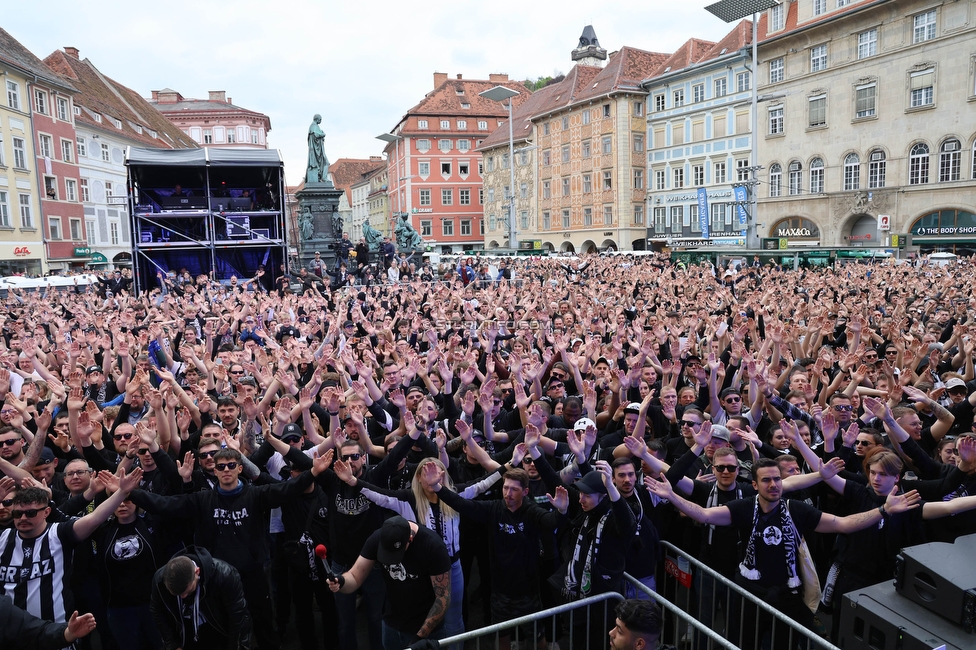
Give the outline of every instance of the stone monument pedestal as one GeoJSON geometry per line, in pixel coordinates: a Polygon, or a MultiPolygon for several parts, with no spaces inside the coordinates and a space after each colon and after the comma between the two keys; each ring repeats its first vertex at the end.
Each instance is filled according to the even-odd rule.
{"type": "Polygon", "coordinates": [[[343,191],[328,183],[307,184],[296,193],[299,209],[299,224],[307,210],[312,216],[312,230],[311,237],[306,237],[306,233],[300,232],[299,261],[301,266],[306,267],[314,257],[314,253],[318,251],[326,265],[326,269],[330,274],[335,267],[337,255],[334,247],[341,238],[341,231],[337,233],[333,231],[333,216],[338,214],[339,204],[343,191]]]}

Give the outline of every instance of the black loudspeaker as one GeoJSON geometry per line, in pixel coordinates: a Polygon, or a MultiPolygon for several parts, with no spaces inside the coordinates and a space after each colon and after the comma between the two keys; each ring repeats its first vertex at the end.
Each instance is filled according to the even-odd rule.
{"type": "Polygon", "coordinates": [[[970,650],[976,646],[976,636],[969,634],[941,617],[897,594],[891,582],[887,581],[876,585],[844,594],[841,615],[839,647],[845,650],[931,650],[935,649],[956,650],[970,650]]]}
{"type": "Polygon", "coordinates": [[[967,632],[972,632],[976,623],[976,563],[972,562],[976,555],[976,534],[958,538],[954,543],[935,542],[904,548],[896,559],[895,587],[899,594],[961,626],[967,632]]]}

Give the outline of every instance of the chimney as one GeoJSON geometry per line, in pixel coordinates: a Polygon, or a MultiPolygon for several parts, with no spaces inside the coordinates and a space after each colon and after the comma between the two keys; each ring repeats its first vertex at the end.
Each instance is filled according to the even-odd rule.
{"type": "Polygon", "coordinates": [[[67,55],[72,57],[79,60],[79,52],[78,48],[74,47],[67,46],[63,49],[67,55]]]}
{"type": "Polygon", "coordinates": [[[226,101],[229,104],[233,104],[233,102],[232,98],[228,97],[226,101]]]}
{"type": "Polygon", "coordinates": [[[226,95],[225,91],[221,90],[222,91],[209,91],[209,101],[226,102],[226,95]]]}
{"type": "Polygon", "coordinates": [[[457,80],[462,80],[462,73],[461,75],[460,73],[456,75],[457,80]]]}
{"type": "Polygon", "coordinates": [[[448,77],[447,73],[443,73],[435,72],[433,76],[434,82],[434,87],[435,89],[447,81],[448,77]]]}
{"type": "Polygon", "coordinates": [[[508,73],[498,73],[500,74],[493,73],[489,73],[489,81],[496,83],[505,82],[509,81],[508,73]]]}
{"type": "Polygon", "coordinates": [[[152,101],[156,102],[159,98],[159,91],[153,90],[152,92],[151,90],[152,101]]]}

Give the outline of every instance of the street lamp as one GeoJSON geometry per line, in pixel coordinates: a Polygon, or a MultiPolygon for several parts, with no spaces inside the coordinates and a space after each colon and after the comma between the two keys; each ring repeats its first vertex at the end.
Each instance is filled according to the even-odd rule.
{"type": "Polygon", "coordinates": [[[747,237],[748,245],[758,248],[758,232],[756,228],[757,188],[756,174],[758,169],[757,154],[758,130],[758,13],[780,4],[780,0],[722,0],[704,8],[728,24],[742,19],[752,14],[752,42],[751,55],[752,59],[751,108],[751,127],[752,131],[750,165],[752,176],[750,188],[751,223],[747,226],[753,237],[747,237]]]}
{"type": "Polygon", "coordinates": [[[518,251],[518,233],[515,215],[515,183],[514,170],[515,164],[514,155],[513,122],[513,98],[519,95],[519,92],[503,86],[497,86],[478,94],[487,99],[500,102],[508,99],[509,152],[510,170],[509,230],[510,234],[509,246],[514,250],[518,251]]]}

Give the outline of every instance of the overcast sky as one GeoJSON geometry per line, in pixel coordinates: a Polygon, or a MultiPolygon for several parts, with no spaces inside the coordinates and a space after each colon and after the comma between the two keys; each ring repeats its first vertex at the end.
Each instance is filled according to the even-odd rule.
{"type": "Polygon", "coordinates": [[[602,47],[612,52],[625,45],[658,52],[672,52],[691,36],[716,41],[731,29],[696,3],[667,0],[620,0],[605,4],[605,13],[596,13],[593,2],[501,0],[479,2],[435,0],[423,2],[315,2],[311,0],[200,0],[157,3],[111,0],[49,0],[43,3],[10,2],[3,12],[2,27],[42,59],[58,48],[76,46],[101,72],[149,98],[151,91],[169,87],[189,98],[206,98],[209,90],[225,90],[238,106],[267,114],[271,121],[270,146],[282,150],[289,184],[296,184],[305,172],[306,131],[314,113],[322,113],[328,158],[365,157],[382,151],[376,136],[392,129],[405,112],[433,88],[433,71],[485,80],[489,73],[506,73],[515,80],[565,73],[571,68],[570,54],[586,24],[592,24],[602,47]]]}

